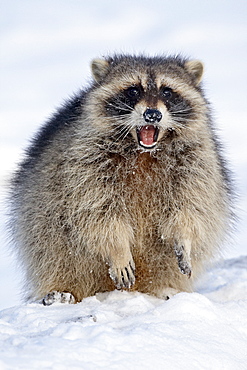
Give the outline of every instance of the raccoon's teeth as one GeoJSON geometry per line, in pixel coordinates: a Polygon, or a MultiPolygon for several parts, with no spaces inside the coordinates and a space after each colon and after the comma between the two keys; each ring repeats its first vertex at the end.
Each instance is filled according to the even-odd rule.
{"type": "Polygon", "coordinates": [[[149,149],[154,147],[157,143],[157,141],[159,133],[159,128],[156,126],[151,125],[147,125],[145,126],[141,126],[136,129],[138,141],[141,146],[149,149]]]}

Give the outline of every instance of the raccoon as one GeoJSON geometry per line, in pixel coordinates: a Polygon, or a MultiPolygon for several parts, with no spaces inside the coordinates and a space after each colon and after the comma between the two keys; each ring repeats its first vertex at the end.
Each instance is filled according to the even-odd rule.
{"type": "Polygon", "coordinates": [[[192,292],[194,282],[220,250],[231,223],[231,183],[213,127],[209,103],[204,96],[201,84],[203,65],[200,61],[187,59],[180,56],[161,57],[115,55],[93,60],[91,66],[93,81],[89,87],[81,91],[65,103],[41,129],[33,140],[12,181],[11,202],[11,224],[18,254],[26,275],[26,299],[51,304],[55,301],[74,303],[94,294],[119,289],[142,292],[165,299],[180,291],[192,292]]]}

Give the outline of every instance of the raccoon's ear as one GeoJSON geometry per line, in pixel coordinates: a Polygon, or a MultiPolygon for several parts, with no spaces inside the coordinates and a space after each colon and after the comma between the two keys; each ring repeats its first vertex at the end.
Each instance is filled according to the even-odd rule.
{"type": "Polygon", "coordinates": [[[104,59],[94,59],[91,63],[91,70],[94,78],[96,82],[100,82],[105,77],[108,72],[109,68],[109,62],[104,59]]]}
{"type": "Polygon", "coordinates": [[[197,60],[190,60],[185,63],[185,68],[194,78],[197,86],[201,81],[204,69],[203,64],[201,61],[197,60]]]}

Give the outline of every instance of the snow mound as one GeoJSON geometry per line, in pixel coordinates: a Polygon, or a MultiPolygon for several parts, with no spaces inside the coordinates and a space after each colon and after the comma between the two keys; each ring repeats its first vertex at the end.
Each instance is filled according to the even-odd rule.
{"type": "Polygon", "coordinates": [[[115,291],[90,297],[75,305],[57,304],[45,307],[38,304],[30,304],[6,309],[0,312],[0,369],[60,369],[153,369],[225,369],[247,369],[247,256],[237,259],[225,261],[208,272],[195,293],[179,293],[167,302],[144,294],[115,291]]]}
{"type": "Polygon", "coordinates": [[[236,259],[231,259],[221,262],[215,267],[206,274],[200,282],[196,290],[214,301],[221,302],[225,302],[233,300],[247,300],[247,256],[241,256],[236,259]]]}

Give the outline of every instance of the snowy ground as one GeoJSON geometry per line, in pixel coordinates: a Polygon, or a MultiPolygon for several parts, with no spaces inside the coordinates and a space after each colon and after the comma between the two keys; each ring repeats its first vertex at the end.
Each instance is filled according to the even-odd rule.
{"type": "Polygon", "coordinates": [[[206,274],[204,281],[200,283],[195,294],[181,293],[166,301],[138,293],[130,293],[117,291],[88,298],[76,305],[59,304],[47,307],[36,304],[23,305],[3,310],[0,314],[0,370],[11,369],[113,369],[188,369],[192,370],[205,369],[243,370],[247,368],[247,257],[222,262],[219,266],[206,274]]]}
{"type": "Polygon", "coordinates": [[[246,86],[247,78],[247,26],[246,22],[247,0],[183,0],[127,0],[123,1],[101,0],[42,0],[9,0],[1,3],[0,22],[1,45],[0,130],[0,357],[0,370],[25,369],[136,369],[202,369],[247,370],[247,184],[247,124],[246,86]],[[78,305],[58,305],[46,307],[36,304],[25,305],[21,301],[20,286],[21,276],[13,257],[9,255],[5,228],[6,214],[4,196],[6,183],[30,137],[50,114],[65,98],[87,82],[90,77],[89,64],[92,58],[116,51],[120,51],[153,54],[180,52],[202,60],[205,64],[205,88],[215,110],[216,124],[236,180],[237,202],[237,213],[240,219],[232,244],[223,248],[224,259],[202,278],[193,294],[182,293],[165,302],[155,298],[136,293],[117,292],[88,298],[78,305]]]}

